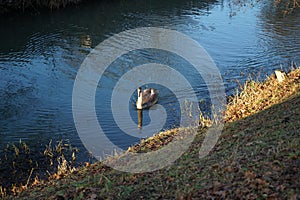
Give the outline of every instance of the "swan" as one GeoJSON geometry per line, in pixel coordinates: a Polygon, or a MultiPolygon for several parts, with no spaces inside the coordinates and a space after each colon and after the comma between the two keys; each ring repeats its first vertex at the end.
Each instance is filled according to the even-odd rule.
{"type": "Polygon", "coordinates": [[[142,89],[140,86],[137,90],[138,96],[138,100],[137,98],[136,105],[137,109],[141,110],[144,109],[148,108],[152,106],[157,103],[158,99],[158,90],[151,88],[146,89],[142,91],[142,89]]]}

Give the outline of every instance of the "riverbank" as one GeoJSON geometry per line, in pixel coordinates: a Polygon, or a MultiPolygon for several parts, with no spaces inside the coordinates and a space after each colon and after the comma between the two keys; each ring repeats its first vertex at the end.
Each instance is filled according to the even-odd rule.
{"type": "Polygon", "coordinates": [[[84,2],[84,0],[45,0],[41,1],[37,0],[0,0],[0,15],[1,15],[16,11],[21,12],[19,11],[23,12],[26,10],[32,10],[36,12],[41,9],[49,9],[51,10],[63,8],[69,5],[72,5],[84,2]]]}
{"type": "MultiPolygon", "coordinates": [[[[188,199],[197,198],[206,199],[210,198],[247,199],[267,198],[282,199],[296,199],[300,197],[300,174],[299,170],[300,162],[300,139],[299,135],[300,125],[300,68],[290,72],[283,82],[279,82],[274,75],[262,83],[250,81],[242,86],[242,91],[230,99],[227,108],[224,128],[222,134],[212,152],[204,158],[200,159],[198,153],[204,137],[201,130],[188,151],[181,156],[172,166],[150,173],[130,174],[117,171],[105,166],[100,162],[93,164],[86,163],[86,166],[70,172],[52,174],[48,181],[36,181],[15,196],[9,196],[5,199],[146,199],[188,199]]],[[[154,150],[172,139],[172,134],[176,134],[176,130],[160,134],[153,138],[146,140],[141,144],[129,149],[129,151],[141,152],[154,150]]]]}

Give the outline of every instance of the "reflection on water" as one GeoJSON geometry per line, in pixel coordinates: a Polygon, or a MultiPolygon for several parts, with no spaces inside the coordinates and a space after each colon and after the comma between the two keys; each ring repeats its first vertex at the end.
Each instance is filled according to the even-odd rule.
{"type": "MultiPolygon", "coordinates": [[[[74,125],[72,114],[72,92],[74,80],[81,63],[94,47],[102,41],[112,35],[131,28],[147,26],[157,26],[181,31],[199,42],[210,54],[222,73],[227,92],[231,94],[236,86],[235,80],[245,81],[249,72],[261,72],[262,78],[271,73],[283,63],[283,69],[287,69],[291,61],[299,62],[300,41],[298,36],[300,32],[300,13],[296,13],[285,18],[277,15],[270,14],[268,5],[259,5],[253,8],[246,8],[235,16],[230,18],[231,11],[227,1],[169,1],[133,1],[94,2],[75,8],[70,8],[61,12],[45,13],[38,16],[16,16],[0,19],[1,30],[0,35],[0,129],[0,147],[5,146],[7,142],[23,140],[33,143],[38,143],[42,148],[53,138],[54,140],[69,139],[71,143],[82,147],[74,125]]],[[[160,62],[178,69],[188,77],[197,93],[199,100],[203,99],[203,108],[208,109],[209,103],[207,89],[202,79],[189,68],[187,63],[173,55],[168,55],[163,52],[140,51],[131,53],[139,60],[132,59],[132,55],[124,55],[107,70],[98,87],[96,95],[96,111],[109,138],[125,148],[129,145],[140,140],[126,140],[117,127],[113,126],[114,122],[109,109],[111,93],[116,81],[126,72],[136,66],[146,62],[160,62]]],[[[180,113],[178,103],[171,91],[158,85],[160,92],[160,104],[164,106],[168,115],[164,128],[170,128],[179,124],[180,113]]],[[[138,125],[140,121],[138,116],[143,116],[143,127],[151,123],[148,110],[138,114],[134,107],[136,96],[134,92],[128,106],[133,121],[138,125]]],[[[183,90],[179,98],[186,98],[192,91],[183,90]]],[[[84,160],[86,154],[82,154],[80,159],[84,160]]],[[[137,126],[131,128],[137,130],[137,126]]]]}
{"type": "Polygon", "coordinates": [[[81,43],[81,47],[87,48],[91,48],[92,43],[90,35],[82,35],[80,39],[81,43]]]}
{"type": "Polygon", "coordinates": [[[138,120],[138,129],[141,129],[143,125],[143,114],[141,109],[139,109],[137,110],[138,120]]]}

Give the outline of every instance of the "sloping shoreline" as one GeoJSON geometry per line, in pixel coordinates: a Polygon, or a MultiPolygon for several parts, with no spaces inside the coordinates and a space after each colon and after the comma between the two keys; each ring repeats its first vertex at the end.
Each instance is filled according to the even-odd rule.
{"type": "MultiPolygon", "coordinates": [[[[220,138],[212,151],[209,155],[201,159],[198,154],[204,137],[203,133],[198,135],[187,152],[183,155],[170,166],[154,172],[134,174],[120,172],[105,166],[100,162],[89,164],[71,173],[61,175],[55,174],[50,177],[49,181],[41,181],[21,192],[16,196],[9,196],[5,199],[121,199],[184,199],[201,198],[255,199],[259,198],[296,199],[300,197],[300,131],[300,67],[290,72],[283,83],[278,83],[276,77],[272,76],[262,83],[252,82],[246,83],[242,91],[236,95],[228,106],[226,116],[234,115],[234,119],[228,118],[220,138]],[[238,111],[243,111],[240,115],[238,111]]],[[[164,140],[170,138],[164,133],[148,140],[131,151],[141,150],[146,151],[153,150],[150,142],[159,141],[156,145],[164,145],[164,140]]],[[[169,131],[169,136],[177,131],[169,131]]]]}

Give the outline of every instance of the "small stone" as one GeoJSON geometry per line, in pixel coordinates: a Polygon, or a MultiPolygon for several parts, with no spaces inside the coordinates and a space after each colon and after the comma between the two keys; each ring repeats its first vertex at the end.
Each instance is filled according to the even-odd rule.
{"type": "Polygon", "coordinates": [[[285,78],[286,76],[285,72],[279,71],[280,70],[275,70],[275,74],[278,81],[278,82],[282,82],[285,78]]]}

